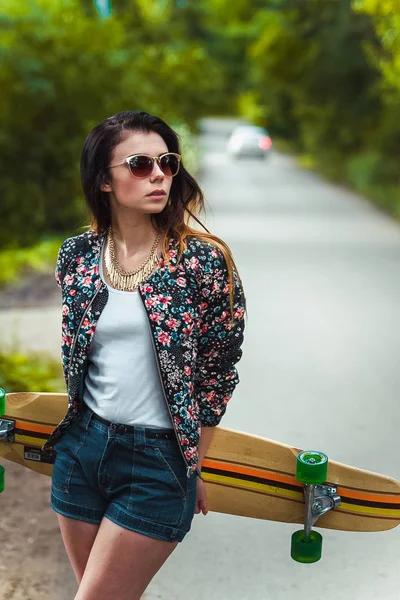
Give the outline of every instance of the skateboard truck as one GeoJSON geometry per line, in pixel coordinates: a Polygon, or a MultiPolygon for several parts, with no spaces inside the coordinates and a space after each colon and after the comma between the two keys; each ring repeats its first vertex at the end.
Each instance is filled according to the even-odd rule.
{"type": "Polygon", "coordinates": [[[14,428],[15,424],[14,421],[6,419],[0,419],[0,440],[7,442],[13,442],[14,440],[14,428]]]}
{"type": "Polygon", "coordinates": [[[337,491],[336,487],[324,485],[305,484],[304,494],[306,507],[305,510],[305,523],[304,527],[305,537],[305,541],[309,539],[311,530],[312,528],[320,517],[329,511],[338,507],[341,503],[341,498],[337,495],[337,491]]]}
{"type": "Polygon", "coordinates": [[[322,485],[327,476],[328,457],[321,452],[313,451],[303,451],[297,456],[296,479],[304,484],[305,517],[304,522],[304,529],[293,533],[292,540],[291,555],[294,560],[303,563],[315,563],[321,558],[322,550],[322,535],[311,529],[319,518],[327,512],[340,506],[341,499],[337,492],[336,486],[322,485]]]}

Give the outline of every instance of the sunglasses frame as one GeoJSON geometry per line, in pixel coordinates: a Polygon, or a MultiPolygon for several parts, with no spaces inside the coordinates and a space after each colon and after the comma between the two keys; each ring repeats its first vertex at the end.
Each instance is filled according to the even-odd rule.
{"type": "Polygon", "coordinates": [[[164,156],[168,155],[172,155],[178,158],[178,169],[176,173],[172,177],[176,176],[179,172],[181,160],[181,154],[171,152],[167,152],[161,155],[152,157],[144,153],[136,153],[125,158],[119,162],[109,166],[108,168],[112,168],[117,166],[126,164],[128,168],[131,175],[136,178],[143,179],[150,176],[154,169],[155,160],[156,161],[161,171],[167,176],[162,170],[161,165],[161,160],[164,156]],[[144,156],[152,160],[152,168],[149,174],[144,176],[140,176],[133,174],[129,160],[137,156],[144,156]]]}

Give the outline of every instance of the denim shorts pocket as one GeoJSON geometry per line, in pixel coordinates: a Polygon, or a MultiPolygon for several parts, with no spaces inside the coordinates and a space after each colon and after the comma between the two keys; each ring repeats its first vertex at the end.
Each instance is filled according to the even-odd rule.
{"type": "Polygon", "coordinates": [[[168,452],[163,447],[162,449],[154,445],[153,449],[157,458],[158,458],[160,463],[172,482],[183,498],[187,493],[187,483],[186,468],[181,455],[168,452]]]}
{"type": "Polygon", "coordinates": [[[52,486],[62,492],[69,494],[70,490],[70,483],[73,473],[75,465],[75,460],[71,457],[59,451],[56,455],[55,464],[54,462],[52,477],[52,486]]]}

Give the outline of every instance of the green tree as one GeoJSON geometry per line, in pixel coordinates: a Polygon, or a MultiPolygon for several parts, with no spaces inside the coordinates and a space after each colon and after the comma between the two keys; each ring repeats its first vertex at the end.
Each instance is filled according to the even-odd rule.
{"type": "Polygon", "coordinates": [[[382,108],[379,114],[379,126],[374,135],[373,172],[374,176],[372,180],[374,197],[384,207],[400,217],[400,172],[398,166],[398,158],[400,151],[400,121],[399,117],[400,87],[400,0],[356,0],[353,5],[356,11],[371,15],[380,44],[364,43],[364,49],[372,68],[379,70],[381,77],[375,89],[381,100],[382,108]]]}
{"type": "Polygon", "coordinates": [[[371,91],[379,75],[368,65],[362,46],[365,40],[375,41],[374,29],[368,17],[354,14],[347,0],[300,0],[294,1],[282,0],[279,11],[265,11],[262,17],[264,22],[261,34],[249,50],[254,65],[253,70],[261,104],[268,106],[268,118],[279,133],[297,140],[302,148],[313,152],[336,147],[347,152],[359,146],[365,133],[372,126],[371,117],[379,107],[379,100],[371,91]]]}
{"type": "Polygon", "coordinates": [[[187,39],[167,14],[161,14],[157,28],[157,15],[148,3],[138,0],[131,0],[108,19],[101,19],[87,4],[77,0],[3,0],[0,9],[0,86],[3,92],[0,98],[0,118],[3,126],[0,135],[0,190],[3,231],[0,246],[29,245],[44,233],[75,229],[85,222],[79,176],[79,156],[86,135],[93,126],[107,116],[128,108],[148,110],[175,124],[185,123],[194,128],[197,118],[203,113],[219,75],[203,47],[194,40],[187,39]]]}
{"type": "Polygon", "coordinates": [[[376,30],[381,42],[380,48],[370,44],[366,44],[366,50],[373,64],[381,70],[385,84],[385,90],[389,96],[388,101],[394,100],[398,101],[398,96],[400,92],[400,0],[355,0],[353,6],[356,11],[366,13],[372,16],[376,30]]]}

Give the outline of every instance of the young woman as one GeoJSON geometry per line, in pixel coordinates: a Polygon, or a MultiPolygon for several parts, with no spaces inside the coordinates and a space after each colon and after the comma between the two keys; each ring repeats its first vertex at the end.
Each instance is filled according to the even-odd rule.
{"type": "Polygon", "coordinates": [[[66,550],[79,585],[75,600],[136,600],[177,545],[189,531],[194,514],[207,514],[206,488],[199,469],[239,378],[235,366],[242,354],[245,302],[241,282],[228,247],[217,237],[190,227],[187,222],[203,208],[203,193],[182,164],[177,134],[161,119],[144,112],[124,111],[103,121],[92,130],[85,142],[81,159],[82,184],[92,221],[88,231],[65,241],[60,248],[56,269],[56,280],[62,290],[62,361],[69,399],[68,412],[43,446],[57,451],[52,478],[51,506],[57,513],[66,550]]]}

